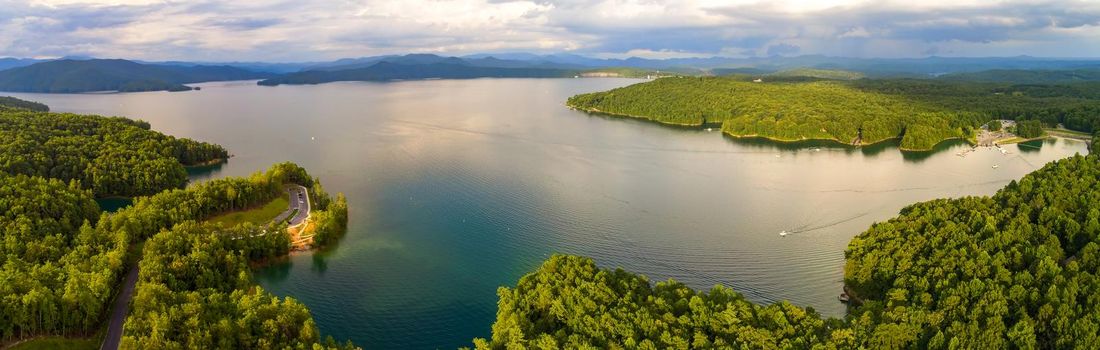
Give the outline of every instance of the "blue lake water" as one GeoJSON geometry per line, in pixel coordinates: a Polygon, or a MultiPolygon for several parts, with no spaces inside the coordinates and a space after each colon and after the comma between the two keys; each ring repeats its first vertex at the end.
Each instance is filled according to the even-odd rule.
{"type": "Polygon", "coordinates": [[[849,240],[874,222],[891,218],[906,204],[935,198],[988,194],[1050,161],[1086,151],[1084,143],[1058,139],[1007,148],[1008,154],[984,148],[960,158],[955,153],[969,146],[946,142],[934,153],[904,154],[888,144],[859,150],[823,144],[782,145],[754,140],[733,141],[714,131],[671,128],[640,121],[591,116],[564,108],[567,96],[637,83],[628,79],[477,79],[262,87],[246,82],[201,84],[202,91],[67,95],[12,94],[51,105],[52,110],[125,116],[150,121],[156,131],[223,144],[235,155],[228,163],[192,172],[194,182],[214,177],[246,175],[285,160],[302,164],[332,192],[344,192],[349,199],[351,221],[348,235],[329,252],[293,255],[288,261],[256,272],[256,280],[267,290],[299,300],[310,308],[322,332],[339,340],[350,339],[367,348],[452,348],[469,344],[472,337],[488,337],[496,309],[496,288],[511,285],[554,252],[591,256],[603,267],[622,267],[658,280],[674,278],[700,289],[723,283],[764,304],[786,299],[830,316],[843,316],[844,306],[837,301],[843,274],[843,252],[849,240]]]}

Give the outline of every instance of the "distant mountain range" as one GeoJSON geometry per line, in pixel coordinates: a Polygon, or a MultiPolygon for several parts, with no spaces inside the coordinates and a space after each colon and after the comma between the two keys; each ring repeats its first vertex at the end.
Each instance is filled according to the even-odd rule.
{"type": "Polygon", "coordinates": [[[0,91],[55,92],[190,90],[185,84],[212,81],[243,80],[260,80],[259,85],[314,84],[338,81],[376,81],[426,79],[457,79],[491,77],[555,78],[560,77],[652,77],[672,74],[685,75],[724,75],[733,74],[824,79],[846,79],[894,77],[951,79],[996,82],[1039,83],[1083,81],[1100,81],[1100,59],[1061,59],[1026,57],[986,58],[965,58],[935,57],[906,59],[852,58],[817,56],[734,58],[718,57],[700,58],[648,59],[643,58],[609,59],[593,58],[570,54],[539,55],[524,53],[502,53],[451,57],[428,54],[392,55],[342,59],[328,62],[278,63],[256,62],[230,62],[208,63],[179,61],[157,62],[77,58],[50,60],[0,58],[0,91]]]}
{"type": "Polygon", "coordinates": [[[533,68],[493,67],[476,66],[460,61],[449,61],[429,63],[399,63],[387,61],[378,62],[362,68],[305,71],[259,81],[260,85],[273,86],[283,84],[315,84],[338,81],[379,81],[425,79],[463,79],[489,77],[504,78],[556,78],[572,76],[573,71],[560,69],[533,68]]]}
{"type": "Polygon", "coordinates": [[[66,59],[41,62],[0,71],[0,91],[60,93],[103,91],[133,92],[138,91],[183,91],[192,89],[184,84],[213,81],[260,79],[270,77],[275,74],[251,71],[229,66],[214,66],[152,65],[117,59],[105,59],[73,60],[66,59]]]}

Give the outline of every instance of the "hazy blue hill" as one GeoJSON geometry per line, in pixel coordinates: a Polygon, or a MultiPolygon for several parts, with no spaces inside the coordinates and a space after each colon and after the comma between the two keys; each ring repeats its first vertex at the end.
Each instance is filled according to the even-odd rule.
{"type": "Polygon", "coordinates": [[[235,61],[227,62],[204,62],[182,61],[135,61],[134,62],[145,64],[164,66],[180,66],[184,67],[203,66],[227,66],[242,69],[247,71],[278,74],[283,74],[297,72],[322,63],[314,62],[282,63],[264,62],[254,62],[256,61],[246,62],[235,61]]]}
{"type": "Polygon", "coordinates": [[[451,58],[440,61],[423,64],[410,64],[385,61],[364,68],[330,71],[305,71],[260,81],[259,85],[302,84],[316,84],[339,81],[376,81],[430,79],[463,79],[489,77],[504,78],[508,77],[519,78],[543,78],[572,76],[574,71],[561,69],[490,67],[472,66],[458,58],[451,58]]]}
{"type": "Polygon", "coordinates": [[[38,63],[27,66],[0,71],[0,91],[68,93],[99,91],[176,91],[191,90],[184,84],[210,81],[256,79],[270,77],[270,73],[259,73],[228,66],[191,66],[147,65],[125,60],[112,59],[72,60],[65,59],[38,63]]]}
{"type": "Polygon", "coordinates": [[[365,68],[375,64],[387,58],[398,57],[393,55],[387,55],[385,56],[373,56],[357,58],[345,58],[330,62],[321,63],[308,66],[301,69],[300,71],[330,71],[352,69],[361,68],[365,68]]]}
{"type": "Polygon", "coordinates": [[[762,75],[769,74],[775,72],[775,70],[763,68],[749,67],[740,67],[736,68],[716,68],[709,71],[714,75],[718,76],[733,75],[762,75]]]}
{"type": "Polygon", "coordinates": [[[40,60],[32,59],[27,59],[13,58],[7,57],[9,58],[0,58],[0,70],[4,70],[14,68],[26,66],[36,63],[41,62],[40,60]]]}
{"type": "Polygon", "coordinates": [[[819,69],[811,68],[797,68],[768,74],[769,76],[780,77],[802,77],[833,80],[851,80],[860,79],[866,77],[862,73],[844,70],[819,69]]]}
{"type": "Polygon", "coordinates": [[[941,76],[939,79],[961,81],[1000,82],[1022,84],[1037,84],[1066,83],[1100,81],[1100,68],[1092,68],[1090,69],[1056,70],[1018,70],[1000,69],[966,73],[958,73],[941,76]]]}

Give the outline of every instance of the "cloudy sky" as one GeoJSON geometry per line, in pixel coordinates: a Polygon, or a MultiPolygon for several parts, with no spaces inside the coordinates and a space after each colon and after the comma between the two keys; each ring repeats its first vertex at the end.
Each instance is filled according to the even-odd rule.
{"type": "Polygon", "coordinates": [[[753,56],[818,54],[853,57],[993,56],[1100,57],[1100,0],[1033,1],[957,0],[858,1],[562,0],[347,1],[223,0],[150,1],[146,0],[0,0],[0,57],[52,57],[75,55],[153,60],[206,60],[314,61],[385,54],[421,52],[455,55],[488,52],[572,53],[602,57],[642,57],[753,56]]]}

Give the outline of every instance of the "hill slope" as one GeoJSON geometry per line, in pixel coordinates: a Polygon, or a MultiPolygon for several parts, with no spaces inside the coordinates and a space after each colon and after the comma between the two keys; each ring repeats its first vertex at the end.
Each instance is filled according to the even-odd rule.
{"type": "Polygon", "coordinates": [[[313,71],[305,71],[260,81],[260,85],[273,86],[283,84],[316,84],[339,81],[373,81],[429,79],[463,79],[487,77],[506,78],[515,78],[519,77],[532,78],[563,77],[571,76],[572,70],[561,69],[494,67],[489,67],[469,65],[460,59],[455,58],[441,61],[432,61],[428,63],[397,63],[386,61],[379,62],[364,68],[357,68],[341,70],[313,71]]]}
{"type": "Polygon", "coordinates": [[[945,139],[970,137],[976,128],[990,119],[1038,120],[1049,127],[1061,124],[1070,129],[1090,133],[1100,128],[1100,99],[1096,99],[1092,84],[1084,83],[1053,85],[1013,85],[1001,83],[981,83],[926,79],[863,79],[848,81],[777,81],[751,82],[744,76],[724,77],[666,78],[607,91],[573,96],[566,103],[571,107],[586,111],[651,120],[661,123],[694,126],[721,123],[724,133],[733,136],[756,136],[782,141],[823,139],[858,145],[864,145],[899,137],[903,150],[927,150],[945,139]]]}
{"type": "Polygon", "coordinates": [[[773,83],[756,83],[730,78],[707,78],[665,78],[599,93],[584,94],[572,97],[567,101],[571,107],[583,110],[648,119],[668,124],[697,125],[708,123],[723,123],[723,132],[733,136],[757,136],[786,141],[823,139],[858,145],[869,144],[901,136],[901,148],[913,150],[929,149],[944,139],[970,136],[969,126],[979,125],[976,115],[961,113],[950,113],[934,106],[884,94],[856,89],[837,82],[773,83]]]}
{"type": "Polygon", "coordinates": [[[123,92],[146,91],[183,91],[191,89],[183,84],[212,81],[258,79],[273,76],[268,73],[259,73],[227,66],[167,66],[142,64],[126,60],[110,59],[93,59],[91,60],[60,60],[37,63],[32,65],[0,71],[0,91],[60,93],[70,93],[100,91],[119,91],[123,92]]]}
{"type": "Polygon", "coordinates": [[[1003,82],[1021,84],[1044,84],[1100,81],[1100,69],[1045,70],[1027,70],[997,69],[984,71],[943,75],[938,79],[958,81],[1003,82]]]}

